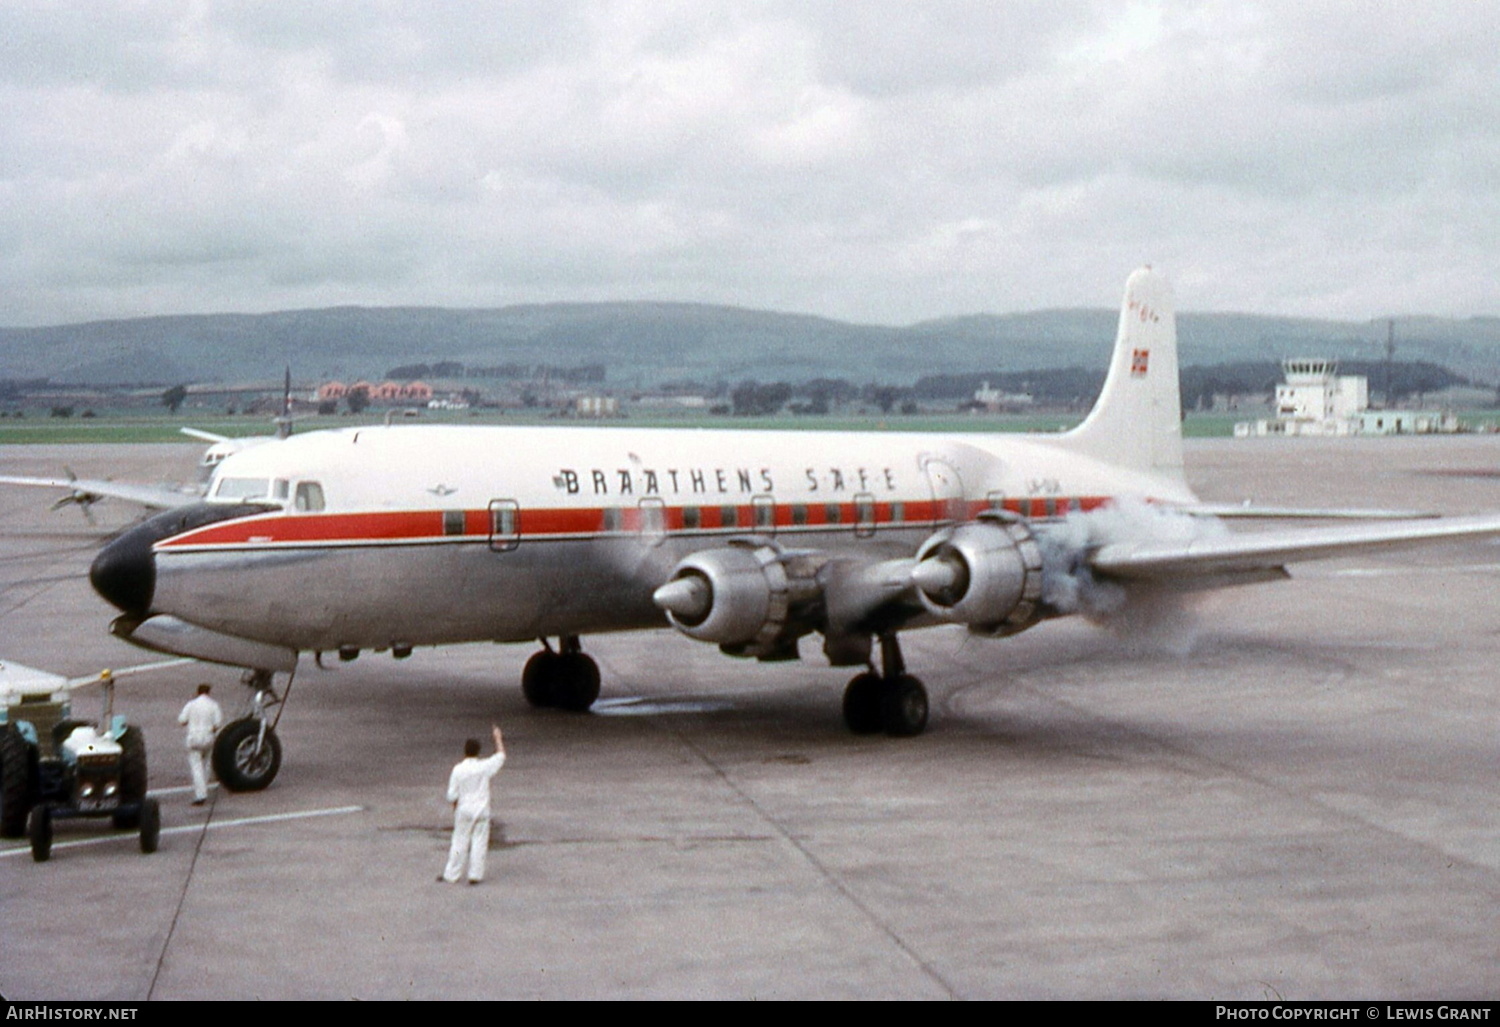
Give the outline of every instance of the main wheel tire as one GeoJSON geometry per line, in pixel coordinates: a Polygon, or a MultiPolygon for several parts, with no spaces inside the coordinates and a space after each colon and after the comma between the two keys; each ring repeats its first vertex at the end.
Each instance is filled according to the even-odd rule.
{"type": "Polygon", "coordinates": [[[139,823],[139,839],[140,851],[144,854],[152,854],[158,850],[160,831],[160,808],[158,802],[154,799],[147,798],[142,801],[137,818],[139,823]]]}
{"type": "Polygon", "coordinates": [[[138,727],[130,726],[125,729],[119,741],[122,748],[119,794],[121,803],[136,806],[135,812],[117,813],[112,816],[112,824],[118,829],[136,829],[140,823],[139,805],[145,799],[148,781],[146,748],[142,732],[138,727]]]}
{"type": "Polygon", "coordinates": [[[929,709],[926,691],[918,679],[909,675],[901,675],[886,683],[882,698],[881,712],[885,730],[889,735],[897,737],[910,737],[920,734],[926,727],[929,709]]]}
{"type": "Polygon", "coordinates": [[[42,804],[34,807],[30,812],[27,831],[33,858],[35,862],[47,862],[50,858],[53,836],[51,811],[49,806],[42,804]]]}
{"type": "Polygon", "coordinates": [[[843,715],[848,728],[853,734],[864,735],[880,732],[885,727],[882,709],[883,681],[876,673],[867,671],[854,677],[847,686],[843,698],[843,715]]]}
{"type": "Polygon", "coordinates": [[[28,756],[28,745],[14,724],[0,725],[0,837],[19,838],[26,836],[28,814],[31,808],[30,763],[28,756]]]}
{"type": "Polygon", "coordinates": [[[235,792],[257,791],[266,788],[275,778],[281,762],[281,745],[273,729],[266,728],[263,743],[257,746],[261,725],[255,718],[243,718],[232,722],[221,731],[215,740],[212,752],[212,762],[216,776],[226,789],[235,792]]]}
{"type": "Polygon", "coordinates": [[[600,694],[600,673],[596,662],[583,652],[560,653],[553,688],[553,702],[558,708],[573,712],[587,712],[600,694]]]}
{"type": "Polygon", "coordinates": [[[523,694],[529,704],[535,708],[548,708],[556,705],[556,684],[559,678],[561,655],[549,649],[542,649],[531,656],[523,668],[522,677],[523,694]]]}

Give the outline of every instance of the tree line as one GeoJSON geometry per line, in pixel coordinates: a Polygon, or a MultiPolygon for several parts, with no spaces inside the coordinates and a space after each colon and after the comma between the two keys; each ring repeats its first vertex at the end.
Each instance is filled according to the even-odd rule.
{"type": "Polygon", "coordinates": [[[443,361],[434,363],[417,363],[397,366],[387,371],[385,377],[390,380],[407,381],[432,378],[437,379],[478,378],[520,381],[551,381],[572,384],[593,384],[605,382],[607,368],[602,364],[571,366],[543,364],[506,363],[492,366],[468,366],[458,361],[443,361]]]}
{"type": "MultiPolygon", "coordinates": [[[[1027,395],[1036,406],[1078,410],[1090,408],[1102,389],[1106,372],[1097,368],[1072,367],[1014,372],[997,371],[921,376],[913,385],[856,384],[843,379],[817,379],[801,383],[744,381],[728,390],[729,403],[719,412],[740,416],[769,415],[785,409],[795,414],[822,414],[857,401],[884,411],[913,412],[919,405],[966,404],[984,387],[1010,395],[1027,395]]],[[[1183,410],[1211,409],[1217,396],[1270,398],[1283,376],[1279,362],[1258,361],[1211,365],[1185,365],[1179,370],[1183,410]]],[[[1393,362],[1351,360],[1339,362],[1338,374],[1366,376],[1372,398],[1396,404],[1449,388],[1474,384],[1468,379],[1431,362],[1393,362]]]]}

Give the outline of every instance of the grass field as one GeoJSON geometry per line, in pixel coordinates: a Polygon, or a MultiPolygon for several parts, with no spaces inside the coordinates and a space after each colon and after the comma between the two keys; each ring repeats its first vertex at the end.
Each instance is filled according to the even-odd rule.
{"type": "MultiPolygon", "coordinates": [[[[932,432],[937,433],[1024,433],[1061,431],[1076,424],[1080,417],[1068,414],[1004,415],[971,415],[957,414],[789,416],[742,418],[706,415],[700,412],[658,413],[603,420],[549,417],[520,412],[511,413],[483,412],[425,412],[417,419],[401,419],[396,423],[536,425],[575,425],[747,429],[932,432]]],[[[271,433],[272,427],[268,418],[149,414],[105,410],[92,417],[53,418],[40,411],[21,417],[0,418],[0,445],[91,443],[158,443],[191,441],[179,431],[185,426],[233,437],[271,433]]],[[[1183,424],[1186,437],[1231,437],[1234,423],[1254,414],[1191,414],[1183,424]]],[[[297,420],[297,432],[384,423],[383,411],[357,416],[315,416],[297,420]]],[[[1480,430],[1500,422],[1500,411],[1470,411],[1461,418],[1466,426],[1480,430]]]]}

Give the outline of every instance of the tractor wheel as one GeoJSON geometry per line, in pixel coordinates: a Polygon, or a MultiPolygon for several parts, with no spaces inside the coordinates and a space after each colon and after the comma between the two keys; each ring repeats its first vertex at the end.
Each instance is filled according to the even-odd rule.
{"type": "Polygon", "coordinates": [[[160,807],[156,800],[147,798],[142,801],[138,815],[139,825],[139,839],[140,849],[143,854],[150,854],[157,851],[160,831],[160,807]]]}
{"type": "Polygon", "coordinates": [[[29,837],[31,850],[34,861],[43,862],[49,861],[53,837],[51,810],[45,803],[34,807],[30,813],[27,833],[29,837]]]}
{"type": "Polygon", "coordinates": [[[126,727],[119,741],[122,748],[120,786],[120,803],[135,806],[137,812],[113,814],[112,821],[117,829],[134,829],[139,826],[140,804],[145,798],[147,790],[147,759],[143,734],[137,726],[126,727]]]}
{"type": "Polygon", "coordinates": [[[26,834],[27,817],[31,807],[29,754],[28,745],[14,724],[0,725],[0,837],[19,838],[26,834]]]}

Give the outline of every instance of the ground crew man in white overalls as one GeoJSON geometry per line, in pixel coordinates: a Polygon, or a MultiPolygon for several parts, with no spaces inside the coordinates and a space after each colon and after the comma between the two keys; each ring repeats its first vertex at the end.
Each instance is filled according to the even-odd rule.
{"type": "Polygon", "coordinates": [[[454,767],[450,775],[447,799],[454,807],[454,826],[448,861],[440,881],[455,883],[463,876],[467,857],[467,874],[470,885],[477,884],[483,879],[490,832],[491,798],[491,781],[503,765],[505,758],[502,734],[498,726],[491,725],[496,753],[485,759],[479,759],[481,745],[478,739],[468,739],[465,744],[465,758],[454,767]]]}
{"type": "Polygon", "coordinates": [[[187,748],[195,798],[192,805],[203,805],[208,798],[207,777],[207,767],[209,755],[217,732],[223,721],[222,710],[218,703],[210,697],[211,685],[204,683],[198,686],[196,696],[185,705],[179,716],[179,723],[186,726],[185,744],[187,748]]]}

